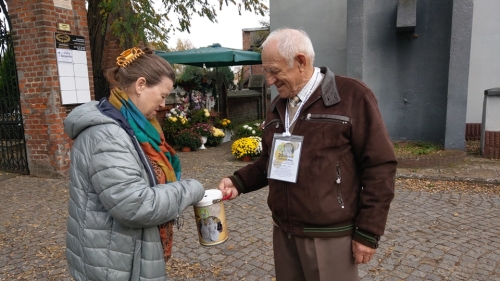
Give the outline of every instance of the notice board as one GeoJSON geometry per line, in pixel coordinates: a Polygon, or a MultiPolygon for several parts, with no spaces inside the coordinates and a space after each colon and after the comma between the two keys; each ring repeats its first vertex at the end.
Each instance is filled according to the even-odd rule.
{"type": "Polygon", "coordinates": [[[79,104],[87,102],[91,100],[89,78],[85,42],[85,38],[81,36],[72,35],[60,33],[55,33],[56,51],[58,69],[61,95],[61,102],[63,105],[68,104],[79,104]]]}

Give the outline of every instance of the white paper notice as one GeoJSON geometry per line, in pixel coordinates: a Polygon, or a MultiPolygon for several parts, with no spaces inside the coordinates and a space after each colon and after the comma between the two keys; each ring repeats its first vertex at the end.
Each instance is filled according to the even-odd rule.
{"type": "Polygon", "coordinates": [[[72,4],[71,0],[54,0],[54,6],[57,7],[72,10],[72,4]]]}
{"type": "Polygon", "coordinates": [[[72,50],[66,49],[56,49],[57,59],[58,62],[63,62],[72,63],[73,61],[73,54],[72,50]]]}

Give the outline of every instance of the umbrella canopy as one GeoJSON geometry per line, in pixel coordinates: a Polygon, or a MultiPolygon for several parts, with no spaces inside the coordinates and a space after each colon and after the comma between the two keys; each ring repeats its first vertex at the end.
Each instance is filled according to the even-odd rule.
{"type": "Polygon", "coordinates": [[[171,52],[159,51],[155,51],[155,53],[172,64],[181,64],[202,67],[204,66],[209,68],[212,67],[261,64],[261,54],[257,52],[234,49],[222,47],[220,44],[213,44],[212,46],[182,51],[171,52]]]}

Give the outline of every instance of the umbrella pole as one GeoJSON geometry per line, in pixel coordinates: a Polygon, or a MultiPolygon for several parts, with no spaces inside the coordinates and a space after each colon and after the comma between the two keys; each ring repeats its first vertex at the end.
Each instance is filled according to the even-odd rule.
{"type": "Polygon", "coordinates": [[[216,67],[216,77],[217,89],[218,93],[217,94],[218,97],[217,106],[218,107],[217,111],[219,115],[220,118],[220,93],[221,95],[220,91],[220,87],[218,81],[218,67],[216,67]]]}

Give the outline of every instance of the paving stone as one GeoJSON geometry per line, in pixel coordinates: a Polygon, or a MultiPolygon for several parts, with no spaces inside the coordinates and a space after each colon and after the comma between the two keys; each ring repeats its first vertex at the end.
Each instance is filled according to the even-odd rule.
{"type": "MultiPolygon", "coordinates": [[[[373,260],[367,265],[359,265],[360,281],[443,280],[500,280],[500,221],[498,217],[500,210],[500,196],[480,193],[463,193],[455,191],[439,192],[416,191],[401,185],[396,186],[396,195],[391,207],[384,236],[373,260]]],[[[66,179],[45,179],[27,176],[18,176],[0,181],[0,280],[70,280],[64,255],[68,192],[66,179]]],[[[266,200],[268,189],[266,188],[224,203],[230,238],[225,243],[208,247],[200,246],[192,208],[188,208],[183,214],[184,226],[174,233],[173,258],[192,265],[198,264],[206,268],[221,267],[218,276],[206,272],[190,277],[168,277],[171,281],[254,280],[271,281],[275,277],[272,246],[272,221],[266,200]]],[[[184,178],[197,178],[207,187],[215,187],[220,179],[243,165],[239,162],[235,162],[225,146],[190,153],[179,153],[184,169],[184,178]]],[[[493,169],[500,172],[500,161],[493,162],[479,159],[472,164],[466,160],[461,167],[442,169],[422,169],[404,173],[422,177],[426,174],[448,178],[457,171],[466,170],[469,178],[480,180],[481,170],[493,169]]],[[[494,178],[483,178],[483,180],[497,180],[494,178]]]]}

